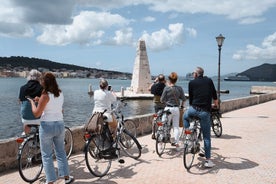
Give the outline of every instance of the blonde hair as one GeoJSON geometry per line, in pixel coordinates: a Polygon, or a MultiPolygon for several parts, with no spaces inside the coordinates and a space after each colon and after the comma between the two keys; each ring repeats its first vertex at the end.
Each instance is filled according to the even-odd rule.
{"type": "Polygon", "coordinates": [[[108,81],[107,80],[102,78],[103,79],[100,79],[99,85],[101,89],[105,89],[108,85],[108,81]]]}

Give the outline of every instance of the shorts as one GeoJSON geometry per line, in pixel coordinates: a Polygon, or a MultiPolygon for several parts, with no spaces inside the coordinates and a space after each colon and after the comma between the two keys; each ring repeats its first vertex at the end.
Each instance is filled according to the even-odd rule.
{"type": "Polygon", "coordinates": [[[22,118],[22,123],[25,125],[40,125],[40,119],[31,120],[27,120],[22,118]]]}

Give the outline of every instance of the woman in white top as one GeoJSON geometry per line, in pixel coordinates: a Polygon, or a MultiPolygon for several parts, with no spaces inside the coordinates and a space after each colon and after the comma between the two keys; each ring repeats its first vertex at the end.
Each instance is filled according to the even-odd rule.
{"type": "Polygon", "coordinates": [[[59,177],[64,177],[66,184],[70,183],[75,179],[71,176],[69,176],[69,168],[64,147],[64,139],[65,133],[63,117],[63,105],[64,99],[62,91],[59,88],[54,75],[50,72],[44,74],[41,83],[43,90],[41,96],[38,101],[37,107],[32,99],[29,99],[31,103],[32,107],[32,111],[35,117],[40,117],[41,122],[39,130],[39,135],[43,166],[45,171],[46,177],[46,183],[53,184],[57,179],[57,178],[53,162],[53,147],[55,150],[55,154],[57,159],[58,167],[58,173],[59,177]]]}
{"type": "Polygon", "coordinates": [[[116,101],[116,97],[114,93],[113,93],[111,89],[109,91],[108,88],[108,81],[105,79],[100,79],[99,85],[100,89],[94,91],[94,108],[92,112],[92,113],[97,112],[102,112],[106,110],[107,110],[104,114],[107,118],[108,123],[109,121],[109,127],[112,133],[117,126],[116,122],[115,122],[111,113],[111,105],[116,101]]]}

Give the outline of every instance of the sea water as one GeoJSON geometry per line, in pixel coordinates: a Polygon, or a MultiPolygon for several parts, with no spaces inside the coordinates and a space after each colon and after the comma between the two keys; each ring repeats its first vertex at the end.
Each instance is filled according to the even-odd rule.
{"type": "MultiPolygon", "coordinates": [[[[58,78],[57,80],[60,87],[64,94],[64,121],[66,125],[70,127],[83,125],[91,113],[94,105],[93,100],[88,94],[89,85],[92,85],[92,90],[98,89],[99,83],[99,79],[81,79],[77,78],[69,79],[62,79],[58,78]]],[[[22,130],[22,126],[20,114],[20,103],[18,102],[18,98],[20,86],[24,85],[27,81],[23,78],[0,78],[0,99],[1,103],[0,110],[0,123],[1,127],[0,132],[0,139],[15,137],[21,134],[22,130]]],[[[248,96],[250,95],[251,86],[275,86],[275,83],[269,82],[257,82],[221,81],[220,86],[221,90],[229,90],[230,94],[221,94],[221,101],[231,99],[248,96]]],[[[153,104],[152,100],[127,100],[128,105],[123,110],[125,117],[129,117],[137,115],[149,114],[154,112],[153,104]]],[[[120,91],[122,87],[125,89],[130,86],[132,80],[124,80],[108,79],[109,83],[112,87],[114,91],[120,91]]],[[[177,84],[183,87],[185,93],[187,93],[188,81],[178,81],[177,84]]],[[[215,87],[218,83],[214,80],[215,87]]]]}

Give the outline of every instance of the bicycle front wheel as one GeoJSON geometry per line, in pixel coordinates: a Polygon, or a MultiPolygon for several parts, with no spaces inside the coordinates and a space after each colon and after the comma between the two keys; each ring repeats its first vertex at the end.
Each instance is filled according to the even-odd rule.
{"type": "Polygon", "coordinates": [[[65,127],[65,132],[64,145],[66,153],[67,159],[71,156],[73,149],[74,142],[73,141],[72,131],[68,128],[70,127],[65,127]]]}
{"type": "Polygon", "coordinates": [[[22,143],[21,147],[19,148],[18,159],[18,163],[19,173],[22,179],[28,183],[32,183],[38,179],[41,173],[43,168],[41,154],[39,144],[35,139],[36,138],[32,137],[26,140],[26,141],[22,143]]]}
{"type": "Polygon", "coordinates": [[[97,177],[101,177],[106,175],[110,169],[112,160],[110,159],[105,159],[101,154],[101,150],[99,146],[96,145],[99,145],[100,135],[94,135],[86,142],[85,151],[85,157],[86,165],[91,174],[92,174],[97,177]]]}
{"type": "Polygon", "coordinates": [[[163,153],[165,149],[166,144],[163,140],[164,136],[163,133],[161,133],[157,132],[156,143],[156,152],[159,156],[160,158],[163,153]]]}
{"type": "Polygon", "coordinates": [[[141,155],[141,150],[142,148],[140,144],[136,138],[131,134],[127,131],[129,130],[124,129],[120,135],[119,142],[120,142],[120,146],[125,153],[130,157],[134,159],[138,159],[141,155]]]}
{"type": "Polygon", "coordinates": [[[129,119],[128,119],[124,121],[124,125],[125,129],[127,129],[130,134],[131,134],[135,137],[137,137],[137,131],[136,126],[133,120],[129,119]]]}
{"type": "MultiPolygon", "coordinates": [[[[190,169],[193,163],[195,155],[195,151],[193,151],[193,148],[195,144],[195,142],[189,138],[185,137],[184,148],[183,159],[184,167],[188,170],[190,169]]],[[[187,135],[185,136],[189,136],[191,135],[187,135]]]]}
{"type": "Polygon", "coordinates": [[[211,121],[212,129],[213,131],[216,136],[216,137],[220,137],[222,134],[222,125],[220,119],[219,114],[212,114],[211,120],[212,122],[211,121]]]}

